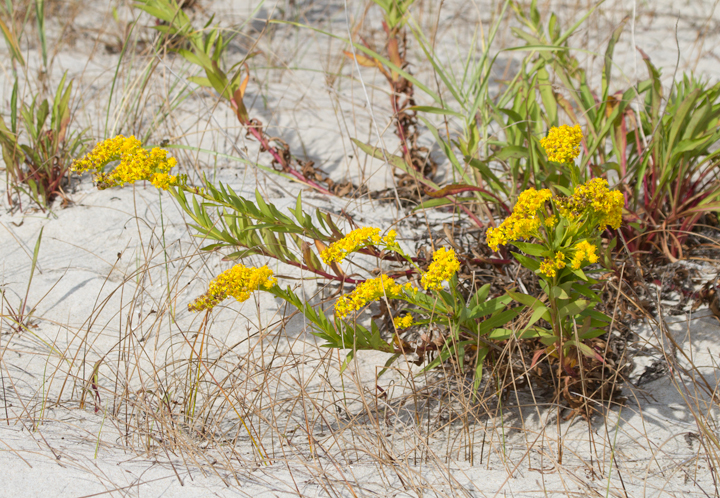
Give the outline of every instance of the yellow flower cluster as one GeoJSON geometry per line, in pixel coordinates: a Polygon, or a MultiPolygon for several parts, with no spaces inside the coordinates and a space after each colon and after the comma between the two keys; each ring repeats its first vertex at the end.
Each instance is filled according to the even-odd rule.
{"type": "Polygon", "coordinates": [[[608,182],[604,179],[597,178],[577,187],[570,198],[559,199],[556,203],[561,215],[571,220],[576,219],[586,214],[598,214],[598,228],[603,231],[608,225],[615,229],[620,227],[622,220],[622,210],[624,203],[624,198],[621,192],[609,190],[608,182]]]}
{"type": "Polygon", "coordinates": [[[177,176],[169,174],[170,170],[178,164],[175,158],[167,157],[167,151],[159,148],[154,148],[149,151],[143,148],[141,142],[133,136],[129,137],[119,136],[98,143],[91,152],[73,164],[73,172],[93,172],[95,181],[100,188],[108,188],[138,181],[149,181],[157,188],[165,190],[171,186],[178,184],[177,176]],[[109,162],[120,161],[113,171],[107,174],[102,171],[109,162]]]}
{"type": "Polygon", "coordinates": [[[408,314],[402,317],[395,317],[393,321],[396,329],[405,329],[410,327],[413,323],[413,319],[412,315],[408,314]]]}
{"type": "Polygon", "coordinates": [[[402,291],[411,289],[411,284],[408,283],[403,286],[396,284],[393,278],[383,275],[373,279],[369,279],[359,285],[348,295],[341,296],[336,302],[334,309],[336,316],[340,318],[344,318],[350,313],[358,310],[371,302],[377,301],[386,295],[388,299],[396,298],[402,295],[402,291]]]}
{"type": "Polygon", "coordinates": [[[540,144],[545,150],[550,161],[562,163],[570,163],[579,155],[580,151],[579,146],[583,136],[580,125],[576,125],[572,127],[565,125],[558,127],[552,127],[549,131],[547,137],[540,140],[540,144]]]}
{"type": "Polygon", "coordinates": [[[514,241],[525,238],[529,238],[536,235],[542,221],[539,211],[544,210],[545,203],[553,197],[549,189],[543,189],[538,191],[533,188],[530,188],[521,193],[515,206],[512,214],[497,228],[489,228],[487,232],[487,244],[496,252],[499,246],[514,241]]]}
{"type": "Polygon", "coordinates": [[[460,268],[460,264],[456,257],[454,250],[450,249],[441,248],[433,253],[433,262],[429,265],[428,270],[421,278],[421,285],[426,289],[437,290],[441,288],[442,282],[449,280],[460,268]]]}
{"type": "Polygon", "coordinates": [[[586,241],[580,241],[575,247],[575,253],[571,264],[573,269],[580,269],[585,261],[590,264],[596,263],[598,259],[596,252],[596,246],[586,241]]]}
{"type": "Polygon", "coordinates": [[[197,312],[213,308],[228,297],[233,297],[240,302],[246,301],[250,297],[251,293],[262,288],[269,289],[278,283],[273,276],[273,272],[266,266],[258,268],[246,267],[242,264],[238,264],[222,273],[210,282],[208,292],[189,304],[188,309],[197,312]]]}
{"type": "Polygon", "coordinates": [[[321,258],[328,264],[332,262],[342,262],[350,253],[371,245],[383,244],[387,246],[394,246],[397,233],[391,229],[385,237],[379,236],[380,228],[364,227],[353,230],[340,240],[334,243],[320,254],[321,258]]]}
{"type": "Polygon", "coordinates": [[[142,143],[133,136],[127,137],[119,135],[115,137],[108,139],[97,144],[93,150],[77,161],[72,165],[72,170],[76,172],[99,171],[110,162],[121,159],[122,156],[128,154],[132,155],[136,151],[142,147],[142,143]]]}
{"type": "Polygon", "coordinates": [[[551,278],[556,276],[558,270],[565,268],[566,264],[564,260],[565,260],[565,254],[562,252],[557,252],[554,258],[546,258],[541,264],[540,268],[540,272],[547,276],[551,278]]]}

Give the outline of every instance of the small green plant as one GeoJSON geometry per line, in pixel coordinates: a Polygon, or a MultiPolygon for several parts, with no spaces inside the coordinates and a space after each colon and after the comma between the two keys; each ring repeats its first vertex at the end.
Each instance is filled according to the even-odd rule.
{"type": "Polygon", "coordinates": [[[385,12],[384,19],[386,25],[391,32],[397,32],[403,25],[405,21],[405,17],[408,10],[415,0],[373,0],[375,4],[382,8],[385,12]]]}
{"type": "Polygon", "coordinates": [[[20,197],[13,198],[13,193],[23,193],[30,197],[39,208],[46,210],[56,197],[64,195],[64,189],[67,184],[67,175],[74,159],[82,154],[85,147],[85,131],[70,130],[72,115],[70,105],[72,81],[67,81],[64,75],[51,102],[46,99],[40,100],[35,95],[29,105],[23,103],[18,113],[18,87],[16,79],[11,98],[10,128],[0,116],[0,144],[5,162],[8,185],[12,187],[8,189],[8,200],[11,205],[17,204],[22,209],[20,197]],[[23,131],[27,138],[27,143],[23,143],[23,131]]]}
{"type": "Polygon", "coordinates": [[[635,96],[649,88],[649,81],[644,81],[612,95],[608,94],[612,83],[614,48],[623,30],[624,22],[612,32],[604,56],[601,87],[598,92],[590,86],[585,72],[574,55],[568,40],[592,10],[572,26],[564,31],[556,14],[550,13],[546,24],[534,0],[526,11],[516,4],[512,4],[521,27],[512,28],[514,35],[526,42],[525,48],[531,52],[503,94],[493,105],[491,115],[503,131],[503,137],[493,137],[490,141],[494,151],[485,161],[502,164],[514,187],[513,197],[529,186],[539,188],[560,185],[567,188],[570,184],[566,166],[547,159],[542,150],[540,139],[546,129],[558,125],[564,113],[570,122],[582,125],[586,131],[581,144],[582,154],[577,167],[586,174],[591,171],[592,176],[605,176],[609,170],[620,171],[623,142],[619,139],[621,127],[627,135],[628,115],[632,116],[630,105],[635,96]]]}
{"type": "Polygon", "coordinates": [[[549,160],[565,166],[571,179],[571,188],[556,187],[560,194],[555,195],[548,189],[537,190],[530,188],[521,193],[511,215],[496,228],[487,229],[487,243],[496,252],[502,245],[513,244],[523,253],[513,252],[515,258],[522,266],[539,276],[543,295],[535,296],[508,290],[513,299],[533,312],[524,330],[532,330],[543,346],[536,351],[532,363],[533,367],[543,354],[556,364],[556,378],[567,401],[586,416],[591,409],[585,400],[609,394],[600,391],[604,384],[603,379],[588,375],[604,362],[603,351],[593,347],[592,340],[606,333],[610,318],[594,309],[600,301],[598,294],[591,286],[599,282],[588,275],[600,273],[605,270],[583,271],[585,267],[597,262],[601,233],[607,228],[617,229],[621,226],[624,200],[622,192],[609,190],[607,180],[596,178],[580,184],[580,171],[574,164],[582,137],[579,126],[565,126],[550,129],[549,136],[541,141],[549,160]],[[582,393],[580,397],[571,394],[572,390],[582,393]]]}
{"type": "Polygon", "coordinates": [[[673,86],[665,110],[661,112],[663,98],[659,72],[645,55],[644,59],[654,83],[645,95],[644,104],[640,113],[641,127],[626,138],[629,145],[627,171],[629,187],[628,197],[629,221],[624,230],[630,251],[657,249],[672,261],[682,258],[684,241],[705,213],[720,211],[720,177],[717,172],[720,161],[720,150],[715,149],[720,137],[720,83],[711,86],[686,76],[673,86]]]}

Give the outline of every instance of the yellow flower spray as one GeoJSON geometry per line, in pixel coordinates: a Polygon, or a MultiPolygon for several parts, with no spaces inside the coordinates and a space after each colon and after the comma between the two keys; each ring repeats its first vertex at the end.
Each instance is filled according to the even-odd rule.
{"type": "Polygon", "coordinates": [[[433,254],[433,261],[430,265],[427,272],[421,276],[421,284],[425,290],[439,290],[443,282],[448,280],[460,269],[460,264],[455,255],[454,250],[450,249],[441,248],[433,254]]]}
{"type": "Polygon", "coordinates": [[[381,237],[379,228],[366,227],[356,229],[351,232],[340,240],[334,243],[320,254],[321,258],[328,264],[335,262],[340,263],[350,254],[366,247],[381,245],[390,248],[395,248],[396,245],[395,240],[397,235],[394,230],[390,230],[385,237],[381,237]]]}
{"type": "Polygon", "coordinates": [[[188,306],[189,311],[197,312],[205,310],[210,310],[229,297],[234,297],[238,302],[243,302],[250,298],[252,292],[263,289],[268,290],[278,283],[273,276],[273,272],[266,266],[258,268],[253,268],[238,264],[222,273],[210,282],[208,292],[198,298],[188,306]]]}
{"type": "Polygon", "coordinates": [[[166,190],[171,186],[180,184],[185,178],[168,174],[177,164],[176,158],[168,157],[168,152],[160,148],[153,148],[149,151],[143,148],[141,142],[133,136],[129,137],[119,135],[97,144],[92,151],[73,164],[72,170],[77,173],[92,172],[98,188],[102,189],[129,184],[139,181],[148,181],[156,188],[166,190]],[[104,173],[104,169],[110,162],[119,161],[118,165],[109,173],[104,173]]]}
{"type": "Polygon", "coordinates": [[[384,297],[391,299],[401,297],[405,290],[409,291],[412,287],[409,282],[403,286],[396,284],[394,279],[384,275],[373,279],[369,279],[357,286],[350,294],[341,296],[336,302],[334,308],[336,316],[340,318],[344,318],[349,314],[360,309],[370,303],[379,300],[384,297]]]}
{"type": "MultiPolygon", "coordinates": [[[[392,229],[384,236],[380,236],[380,228],[364,227],[354,230],[321,252],[320,257],[326,264],[342,262],[349,254],[367,247],[373,246],[395,251],[414,265],[412,259],[408,257],[404,253],[396,241],[397,233],[392,229]]],[[[391,299],[406,297],[413,287],[409,282],[402,286],[395,283],[394,279],[383,275],[377,278],[370,279],[362,283],[354,290],[350,294],[341,296],[337,301],[334,307],[336,317],[343,318],[367,305],[384,297],[391,299]]],[[[421,284],[425,290],[439,290],[444,282],[449,280],[461,267],[452,249],[439,248],[433,255],[433,260],[428,269],[421,277],[421,284]]],[[[409,327],[412,322],[412,316],[406,315],[402,320],[409,327]]]]}
{"type": "Polygon", "coordinates": [[[580,150],[579,146],[583,137],[580,125],[576,125],[572,127],[565,125],[551,128],[547,137],[540,140],[540,144],[546,151],[549,160],[560,163],[570,163],[580,154],[580,150]]]}

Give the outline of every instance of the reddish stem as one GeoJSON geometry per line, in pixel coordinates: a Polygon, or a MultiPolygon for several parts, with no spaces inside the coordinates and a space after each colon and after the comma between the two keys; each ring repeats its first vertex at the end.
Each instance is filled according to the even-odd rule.
{"type": "Polygon", "coordinates": [[[334,195],[332,192],[313,181],[307,178],[299,172],[290,167],[284,159],[275,148],[271,146],[264,135],[256,128],[246,124],[248,130],[256,139],[260,143],[262,148],[268,151],[281,166],[283,171],[290,174],[304,183],[312,187],[322,193],[328,195],[334,195]]]}

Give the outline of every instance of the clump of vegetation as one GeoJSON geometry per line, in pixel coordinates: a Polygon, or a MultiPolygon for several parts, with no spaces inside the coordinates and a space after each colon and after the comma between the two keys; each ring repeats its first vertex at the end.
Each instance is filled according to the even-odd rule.
{"type": "MultiPolygon", "coordinates": [[[[609,191],[606,179],[596,178],[578,185],[579,172],[573,162],[578,155],[582,134],[579,126],[550,129],[548,137],[540,141],[550,160],[564,164],[574,179],[570,189],[557,188],[568,195],[553,195],[549,189],[536,190],[532,187],[520,195],[512,213],[499,227],[488,229],[487,243],[496,252],[501,245],[513,244],[525,254],[513,253],[516,260],[523,266],[541,277],[542,294],[536,296],[508,290],[511,297],[533,313],[521,333],[537,337],[542,346],[533,353],[532,368],[543,354],[558,366],[554,370],[557,388],[573,408],[588,416],[592,410],[587,400],[611,395],[614,389],[605,385],[613,376],[602,370],[604,350],[591,341],[606,333],[611,318],[595,309],[601,300],[593,285],[599,283],[582,269],[598,262],[598,249],[602,232],[609,228],[617,231],[622,221],[623,194],[618,191],[609,191]],[[520,242],[524,239],[536,240],[540,243],[520,242]],[[538,326],[538,322],[550,324],[550,328],[538,326]],[[573,396],[570,391],[580,392],[583,396],[573,396]]],[[[603,273],[604,269],[596,269],[591,273],[603,273]]]]}
{"type": "Polygon", "coordinates": [[[65,190],[68,186],[68,174],[73,161],[83,152],[86,141],[83,130],[79,132],[71,128],[71,104],[72,81],[67,81],[64,75],[56,91],[54,99],[50,102],[46,99],[39,100],[37,94],[29,104],[22,103],[18,110],[18,86],[16,80],[11,98],[10,127],[0,116],[0,143],[6,168],[7,184],[12,188],[7,190],[8,201],[11,206],[15,205],[22,209],[21,198],[12,196],[12,192],[25,194],[42,210],[46,210],[57,197],[65,198],[65,190]]]}
{"type": "MultiPolygon", "coordinates": [[[[611,395],[613,390],[586,384],[600,379],[591,375],[603,361],[602,352],[591,341],[606,332],[610,319],[593,308],[601,301],[593,285],[598,282],[585,274],[583,267],[597,262],[601,234],[606,228],[619,229],[624,198],[619,191],[609,191],[607,181],[598,178],[579,185],[580,172],[574,164],[582,136],[579,126],[554,128],[542,142],[551,160],[564,164],[573,180],[572,189],[559,188],[564,195],[554,196],[549,189],[523,191],[509,217],[499,227],[488,229],[487,243],[495,251],[510,242],[529,256],[513,253],[518,262],[541,278],[543,294],[536,296],[510,291],[489,300],[489,283],[464,295],[459,289],[470,288],[456,276],[461,266],[454,249],[438,248],[429,262],[406,253],[397,242],[394,229],[381,236],[379,228],[363,227],[343,235],[329,218],[316,211],[316,221],[303,211],[300,196],[291,219],[257,195],[255,204],[238,196],[223,184],[206,192],[173,180],[155,181],[154,171],[135,159],[141,149],[137,141],[120,136],[98,144],[89,155],[78,162],[78,169],[101,171],[110,159],[122,159],[111,173],[99,173],[103,185],[149,179],[157,188],[169,188],[185,212],[195,221],[196,236],[214,242],[204,249],[235,248],[233,259],[259,253],[356,287],[349,293],[338,296],[331,316],[307,303],[289,287],[283,289],[267,267],[249,268],[240,263],[212,281],[206,294],[189,304],[189,310],[208,312],[229,296],[244,302],[253,291],[264,290],[294,306],[312,323],[318,336],[326,341],[323,346],[347,351],[345,366],[359,350],[374,350],[390,354],[385,369],[401,356],[415,355],[421,365],[431,355],[424,368],[429,371],[452,359],[463,372],[466,365],[473,369],[474,391],[480,386],[485,358],[493,359],[502,342],[510,339],[539,341],[543,346],[535,351],[530,368],[534,367],[541,355],[557,363],[556,396],[564,395],[586,417],[592,412],[586,400],[611,395]],[[396,267],[376,277],[349,280],[340,265],[356,251],[395,262],[396,267]],[[386,320],[361,319],[362,312],[370,303],[382,301],[386,320]],[[567,392],[568,378],[581,385],[582,392],[591,391],[581,402],[567,392]],[[418,341],[408,342],[401,332],[410,328],[432,331],[418,341]],[[285,234],[290,234],[297,249],[303,253],[302,263],[290,250],[285,234]],[[532,315],[522,327],[512,321],[527,309],[532,315]],[[391,339],[384,339],[382,330],[391,327],[391,339]],[[208,208],[217,208],[216,216],[209,215],[208,208]],[[202,199],[188,203],[187,195],[202,199]],[[540,243],[520,242],[524,239],[537,239],[540,243]],[[507,308],[513,300],[521,306],[507,308]]],[[[166,157],[155,149],[150,155],[166,157]]]]}

